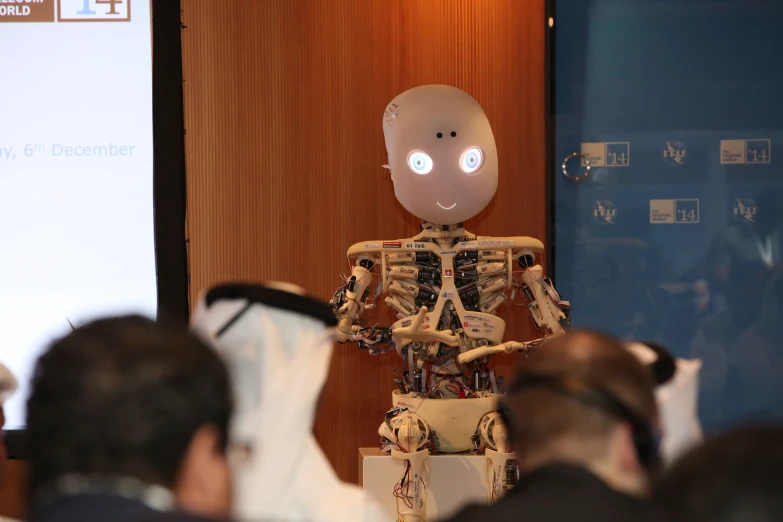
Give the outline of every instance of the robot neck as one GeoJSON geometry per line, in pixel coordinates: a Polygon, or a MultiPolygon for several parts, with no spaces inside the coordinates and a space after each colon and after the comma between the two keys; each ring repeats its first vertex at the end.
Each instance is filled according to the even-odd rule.
{"type": "Polygon", "coordinates": [[[422,225],[423,230],[416,238],[427,238],[439,243],[452,243],[457,238],[472,237],[472,234],[466,233],[463,223],[459,223],[455,225],[439,225],[423,222],[422,225]]]}

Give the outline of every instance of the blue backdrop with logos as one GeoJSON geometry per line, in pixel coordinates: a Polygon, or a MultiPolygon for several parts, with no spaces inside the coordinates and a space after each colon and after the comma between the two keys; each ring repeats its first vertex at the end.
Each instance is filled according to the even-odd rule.
{"type": "Polygon", "coordinates": [[[783,132],[783,70],[777,65],[783,53],[783,3],[779,0],[556,0],[553,18],[554,153],[554,280],[561,295],[572,302],[572,326],[600,329],[629,339],[659,341],[680,356],[702,358],[700,416],[707,430],[748,418],[783,417],[783,228],[783,132]],[[566,172],[575,179],[585,173],[582,157],[590,161],[590,174],[579,182],[568,178],[561,172],[561,163],[571,153],[581,153],[567,163],[566,172]]]}

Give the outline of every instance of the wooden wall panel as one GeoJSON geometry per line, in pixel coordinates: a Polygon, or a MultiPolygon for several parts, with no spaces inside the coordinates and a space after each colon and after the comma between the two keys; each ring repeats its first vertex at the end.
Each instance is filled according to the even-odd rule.
{"type": "MultiPolygon", "coordinates": [[[[472,94],[483,106],[493,126],[498,145],[500,168],[499,192],[486,211],[466,224],[469,231],[489,235],[528,235],[545,238],[544,0],[182,0],[188,203],[188,230],[192,299],[212,284],[233,280],[283,280],[297,283],[323,299],[329,299],[347,271],[345,252],[349,245],[363,240],[408,237],[419,231],[419,223],[396,202],[388,172],[380,167],[386,160],[381,123],[386,104],[397,94],[416,85],[438,83],[454,85],[472,94]]],[[[389,406],[397,355],[370,357],[351,346],[338,345],[315,432],[341,478],[357,481],[357,448],[378,445],[377,428],[389,406]]],[[[506,306],[507,338],[523,340],[533,337],[525,308],[506,306]]],[[[370,320],[394,321],[388,309],[368,312],[370,320]]],[[[510,358],[495,365],[508,373],[510,358]]]]}
{"type": "Polygon", "coordinates": [[[29,466],[27,462],[18,460],[6,460],[2,465],[4,466],[2,472],[2,487],[0,487],[0,517],[6,517],[19,520],[24,520],[28,513],[27,504],[28,497],[27,493],[29,466]]]}

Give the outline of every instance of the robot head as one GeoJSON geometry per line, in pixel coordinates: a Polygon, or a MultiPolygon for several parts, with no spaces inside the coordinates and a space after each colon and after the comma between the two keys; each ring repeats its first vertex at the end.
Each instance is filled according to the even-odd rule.
{"type": "Polygon", "coordinates": [[[488,120],[479,103],[463,90],[443,85],[425,85],[408,90],[399,95],[387,106],[383,119],[385,142],[396,197],[405,209],[421,219],[434,224],[449,225],[460,223],[476,215],[486,207],[496,192],[498,179],[496,143],[488,120]]]}

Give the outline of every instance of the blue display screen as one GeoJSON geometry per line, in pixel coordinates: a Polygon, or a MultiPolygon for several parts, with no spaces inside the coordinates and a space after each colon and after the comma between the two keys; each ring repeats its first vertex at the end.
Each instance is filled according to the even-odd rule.
{"type": "MultiPolygon", "coordinates": [[[[783,417],[783,267],[783,149],[783,70],[776,65],[783,54],[783,2],[772,0],[557,0],[553,17],[554,153],[554,200],[555,282],[561,295],[572,302],[572,326],[600,329],[628,339],[658,341],[680,356],[701,359],[700,416],[707,430],[754,418],[783,417]],[[561,171],[561,162],[571,153],[579,153],[592,164],[588,176],[580,181],[569,180],[561,171]]],[[[576,179],[586,171],[578,156],[567,163],[566,172],[576,179]]]]}

